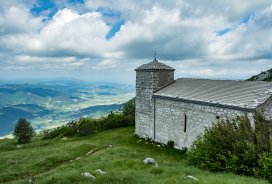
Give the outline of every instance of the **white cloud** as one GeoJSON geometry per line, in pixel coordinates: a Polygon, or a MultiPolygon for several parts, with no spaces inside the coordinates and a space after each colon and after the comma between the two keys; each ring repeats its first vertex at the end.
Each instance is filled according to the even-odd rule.
{"type": "Polygon", "coordinates": [[[130,0],[126,1],[120,0],[87,0],[85,9],[79,10],[83,5],[76,8],[65,8],[58,11],[51,20],[43,22],[43,15],[35,17],[29,13],[30,6],[14,0],[9,3],[0,3],[0,60],[5,60],[0,63],[1,67],[7,70],[23,69],[24,66],[29,72],[36,70],[40,67],[52,72],[60,72],[64,75],[74,70],[86,75],[93,73],[97,70],[101,73],[109,71],[116,71],[115,75],[124,75],[119,70],[132,72],[133,68],[152,59],[154,51],[158,51],[158,58],[177,68],[178,75],[185,76],[197,76],[245,78],[255,72],[263,70],[272,65],[272,56],[271,52],[272,46],[272,3],[268,0],[254,1],[256,0],[241,1],[213,0],[209,1],[197,0],[150,1],[142,0],[136,1],[130,0]],[[108,15],[104,15],[102,10],[111,11],[121,15],[113,18],[125,19],[125,23],[112,39],[107,41],[106,37],[112,26],[107,19],[112,18],[108,15]],[[249,23],[242,23],[242,18],[251,15],[249,23]],[[230,28],[229,32],[220,36],[218,31],[230,28]],[[245,66],[247,70],[242,71],[245,66]]]}
{"type": "Polygon", "coordinates": [[[40,17],[36,18],[37,17],[33,17],[29,14],[29,10],[26,7],[22,6],[10,6],[5,9],[1,12],[0,13],[0,35],[13,34],[22,33],[22,32],[26,33],[30,33],[34,32],[42,26],[42,22],[40,17]]]}
{"type": "Polygon", "coordinates": [[[24,48],[23,52],[34,55],[39,56],[48,56],[52,57],[57,56],[85,56],[96,57],[100,56],[107,46],[105,38],[106,35],[109,30],[108,26],[101,20],[101,16],[99,13],[95,12],[86,13],[81,15],[71,10],[67,9],[63,9],[58,12],[49,23],[39,30],[37,30],[36,34],[21,34],[16,36],[12,35],[2,38],[2,43],[9,45],[8,43],[12,43],[12,48],[8,48],[12,50],[14,46],[20,48],[24,48]]]}

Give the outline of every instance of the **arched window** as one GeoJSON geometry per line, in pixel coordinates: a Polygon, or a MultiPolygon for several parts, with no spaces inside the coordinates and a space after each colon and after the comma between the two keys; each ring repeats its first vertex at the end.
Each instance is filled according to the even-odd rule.
{"type": "Polygon", "coordinates": [[[184,114],[184,130],[183,130],[185,134],[187,131],[187,116],[188,115],[184,114]]]}

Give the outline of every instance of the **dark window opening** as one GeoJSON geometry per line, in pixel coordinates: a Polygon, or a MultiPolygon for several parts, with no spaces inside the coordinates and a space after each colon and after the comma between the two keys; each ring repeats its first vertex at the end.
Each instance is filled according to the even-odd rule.
{"type": "Polygon", "coordinates": [[[220,117],[218,116],[216,116],[216,119],[220,119],[220,117]]]}
{"type": "Polygon", "coordinates": [[[184,114],[184,133],[188,132],[187,131],[187,116],[188,115],[184,114]]]}

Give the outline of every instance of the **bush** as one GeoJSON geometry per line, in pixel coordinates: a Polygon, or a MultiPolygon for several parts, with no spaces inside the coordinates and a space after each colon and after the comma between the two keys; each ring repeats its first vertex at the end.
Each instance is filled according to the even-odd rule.
{"type": "Polygon", "coordinates": [[[70,137],[76,135],[78,131],[78,123],[76,121],[72,121],[68,123],[67,124],[60,127],[54,128],[55,129],[46,130],[42,132],[43,138],[44,139],[50,139],[58,137],[63,137],[65,136],[70,137]]]}
{"type": "Polygon", "coordinates": [[[125,127],[129,125],[132,125],[134,122],[134,116],[128,115],[130,116],[127,116],[121,113],[113,113],[111,112],[104,120],[102,123],[102,127],[104,130],[109,129],[117,128],[121,127],[125,127]]]}
{"type": "Polygon", "coordinates": [[[266,153],[261,154],[260,158],[258,162],[259,166],[260,166],[258,174],[262,177],[268,179],[271,183],[272,181],[272,171],[271,173],[272,169],[272,153],[270,153],[264,152],[266,153]]]}
{"type": "Polygon", "coordinates": [[[174,141],[170,140],[167,142],[167,146],[171,147],[169,148],[174,148],[174,141]]]}
{"type": "Polygon", "coordinates": [[[213,125],[210,129],[206,129],[203,135],[199,137],[193,144],[190,150],[189,150],[187,159],[190,164],[214,171],[220,171],[233,172],[238,174],[251,175],[258,175],[258,171],[260,168],[260,155],[271,150],[270,141],[271,143],[271,122],[266,121],[264,117],[260,112],[254,113],[254,129],[251,125],[248,116],[240,116],[232,120],[222,120],[213,125]]]}
{"type": "Polygon", "coordinates": [[[17,139],[18,139],[18,143],[22,144],[29,143],[34,134],[34,132],[33,128],[30,123],[31,122],[29,122],[25,119],[24,118],[20,118],[17,123],[14,130],[14,134],[17,139]]]}
{"type": "Polygon", "coordinates": [[[124,104],[122,108],[122,112],[124,115],[128,115],[135,116],[135,98],[134,98],[130,100],[124,104]]]}
{"type": "Polygon", "coordinates": [[[60,136],[60,131],[61,127],[56,128],[47,130],[45,130],[42,132],[43,138],[44,139],[52,139],[60,136]]]}
{"type": "Polygon", "coordinates": [[[87,136],[92,134],[96,131],[100,129],[100,127],[98,121],[90,119],[84,118],[80,118],[79,122],[78,123],[78,132],[80,136],[87,136]]]}

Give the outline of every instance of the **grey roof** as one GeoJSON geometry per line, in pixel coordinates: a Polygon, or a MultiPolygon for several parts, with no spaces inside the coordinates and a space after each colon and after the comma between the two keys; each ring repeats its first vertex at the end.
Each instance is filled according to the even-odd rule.
{"type": "Polygon", "coordinates": [[[161,70],[170,70],[174,71],[175,69],[169,66],[165,65],[165,64],[160,62],[156,59],[153,60],[153,61],[146,64],[144,64],[135,69],[137,71],[143,71],[147,70],[145,71],[161,70]]]}
{"type": "Polygon", "coordinates": [[[265,102],[272,94],[272,82],[256,81],[244,81],[222,80],[194,79],[182,78],[175,81],[175,82],[168,86],[156,92],[153,96],[162,97],[173,98],[191,102],[201,103],[202,102],[207,103],[213,105],[221,105],[241,108],[246,109],[255,109],[259,105],[265,102]]]}

